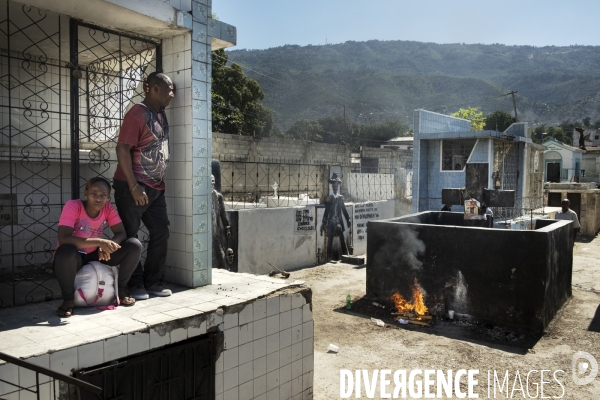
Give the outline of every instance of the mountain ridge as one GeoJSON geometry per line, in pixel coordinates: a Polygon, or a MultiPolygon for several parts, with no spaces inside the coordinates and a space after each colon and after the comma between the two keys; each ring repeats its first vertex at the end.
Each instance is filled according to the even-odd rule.
{"type": "Polygon", "coordinates": [[[563,120],[579,120],[589,115],[592,119],[600,119],[597,103],[600,99],[600,46],[548,46],[544,47],[470,44],[442,44],[407,41],[372,41],[363,42],[350,41],[342,44],[315,46],[288,45],[262,50],[234,50],[226,52],[230,61],[240,63],[246,74],[259,82],[266,95],[263,103],[274,111],[276,126],[286,129],[298,118],[313,119],[341,115],[345,104],[347,118],[359,123],[374,123],[390,118],[410,121],[413,109],[424,108],[448,114],[460,108],[479,106],[486,114],[501,109],[512,113],[512,97],[503,95],[512,90],[518,91],[517,106],[520,120],[536,123],[557,123],[563,120]]]}

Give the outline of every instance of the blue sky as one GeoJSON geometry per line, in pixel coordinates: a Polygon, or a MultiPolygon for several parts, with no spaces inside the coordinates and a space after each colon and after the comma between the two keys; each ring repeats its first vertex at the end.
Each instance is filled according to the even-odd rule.
{"type": "Polygon", "coordinates": [[[213,0],[213,10],[221,21],[234,25],[238,30],[238,41],[236,49],[262,49],[290,44],[305,45],[321,45],[327,43],[342,43],[349,40],[364,41],[373,39],[384,40],[410,40],[440,43],[471,43],[544,46],[549,45],[600,45],[600,0],[544,0],[460,0],[456,1],[432,0],[409,1],[401,0],[374,0],[366,1],[344,0],[213,0]]]}

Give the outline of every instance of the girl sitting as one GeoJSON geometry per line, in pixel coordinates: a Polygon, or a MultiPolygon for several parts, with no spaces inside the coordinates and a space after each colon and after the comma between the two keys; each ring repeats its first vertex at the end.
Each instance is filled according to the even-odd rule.
{"type": "Polygon", "coordinates": [[[84,194],[87,200],[69,200],[63,208],[58,225],[58,245],[54,256],[53,267],[62,292],[63,302],[56,312],[59,317],[70,317],[73,313],[75,289],[74,285],[76,272],[91,261],[100,261],[106,265],[113,266],[119,265],[118,284],[119,297],[122,305],[131,307],[136,301],[127,294],[127,284],[139,261],[142,247],[138,239],[134,238],[127,239],[123,224],[114,206],[108,201],[111,190],[110,182],[103,178],[97,177],[89,180],[86,185],[84,194]],[[112,239],[102,239],[104,228],[107,223],[113,233],[112,239]]]}

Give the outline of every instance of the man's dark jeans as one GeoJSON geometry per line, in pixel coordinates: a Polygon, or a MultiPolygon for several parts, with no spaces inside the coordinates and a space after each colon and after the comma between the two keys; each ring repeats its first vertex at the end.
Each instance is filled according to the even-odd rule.
{"type": "Polygon", "coordinates": [[[148,204],[141,206],[136,205],[126,182],[114,180],[113,186],[115,190],[115,203],[126,232],[128,238],[137,237],[137,235],[142,221],[149,232],[149,240],[147,248],[146,260],[143,269],[140,262],[130,278],[129,285],[131,289],[141,286],[149,287],[161,281],[164,275],[166,258],[170,233],[170,224],[168,218],[164,190],[156,190],[139,183],[144,189],[148,197],[148,204]]]}

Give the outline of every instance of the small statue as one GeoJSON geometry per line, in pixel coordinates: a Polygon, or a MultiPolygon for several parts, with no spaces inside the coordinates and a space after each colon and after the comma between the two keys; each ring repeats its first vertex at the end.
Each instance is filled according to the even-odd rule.
{"type": "Polygon", "coordinates": [[[229,265],[230,267],[233,263],[234,259],[234,253],[232,249],[231,248],[227,248],[226,253],[226,258],[227,262],[229,265]]]}
{"type": "Polygon", "coordinates": [[[346,220],[350,235],[352,232],[351,220],[344,203],[342,195],[338,193],[342,182],[338,177],[337,172],[334,172],[328,182],[332,185],[333,195],[328,195],[325,199],[325,210],[320,231],[322,237],[325,230],[327,233],[327,252],[326,256],[328,261],[332,259],[332,246],[334,238],[338,236],[341,245],[342,253],[346,255],[350,254],[349,250],[344,238],[344,225],[342,219],[342,214],[346,220]]]}
{"type": "Polygon", "coordinates": [[[279,186],[277,182],[275,182],[272,186],[272,187],[274,191],[274,197],[276,198],[278,197],[278,193],[277,193],[279,186]]]}
{"type": "MultiPolygon", "coordinates": [[[[225,263],[225,250],[228,246],[225,246],[225,238],[228,242],[231,235],[230,226],[225,209],[223,197],[215,188],[215,179],[213,175],[211,175],[212,193],[212,231],[213,253],[213,267],[218,268],[228,269],[225,263]]],[[[231,250],[232,260],[233,263],[233,250],[229,249],[227,250],[231,250]]]]}
{"type": "Polygon", "coordinates": [[[579,137],[579,148],[583,150],[587,150],[585,146],[585,142],[586,140],[590,140],[590,134],[584,136],[584,129],[579,127],[576,127],[575,130],[580,134],[579,137]]]}

